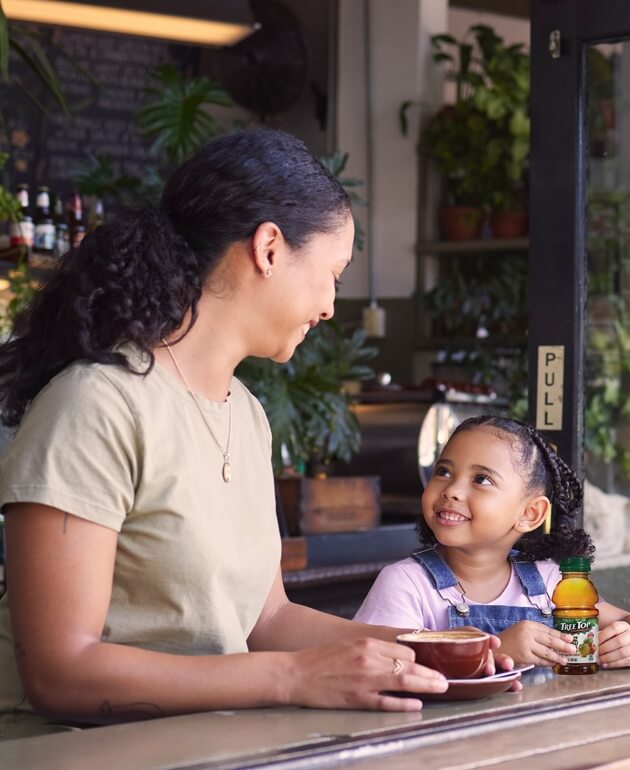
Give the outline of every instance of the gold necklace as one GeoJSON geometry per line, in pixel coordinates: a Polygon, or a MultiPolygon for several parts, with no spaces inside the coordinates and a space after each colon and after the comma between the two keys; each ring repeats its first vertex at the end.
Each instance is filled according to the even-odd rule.
{"type": "Polygon", "coordinates": [[[225,449],[223,449],[212,428],[196,396],[186,378],[169,344],[162,338],[162,342],[166,348],[172,360],[175,367],[193,400],[212,438],[223,457],[222,476],[225,483],[229,483],[232,477],[229,450],[231,434],[231,402],[228,398],[228,413],[229,417],[228,428],[228,434],[225,449]]]}

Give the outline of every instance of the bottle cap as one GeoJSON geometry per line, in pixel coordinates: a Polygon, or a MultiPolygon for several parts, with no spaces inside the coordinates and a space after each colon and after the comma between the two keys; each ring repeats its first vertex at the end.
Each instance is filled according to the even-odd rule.
{"type": "Polygon", "coordinates": [[[579,557],[575,556],[561,559],[559,564],[560,572],[591,572],[591,565],[590,560],[586,557],[579,557]]]}

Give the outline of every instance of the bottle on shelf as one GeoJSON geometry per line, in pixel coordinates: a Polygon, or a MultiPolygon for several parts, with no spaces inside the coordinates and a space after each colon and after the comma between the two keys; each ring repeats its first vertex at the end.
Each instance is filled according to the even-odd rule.
{"type": "Polygon", "coordinates": [[[10,247],[17,247],[21,246],[25,247],[30,251],[33,245],[34,237],[34,226],[32,217],[30,213],[29,192],[29,185],[25,183],[17,185],[16,195],[21,207],[21,218],[19,221],[10,223],[9,231],[10,247]]]}
{"type": "Polygon", "coordinates": [[[592,674],[599,670],[598,638],[599,614],[596,604],[599,598],[598,593],[590,578],[590,559],[583,557],[569,557],[560,560],[561,581],[557,585],[551,598],[555,606],[553,612],[553,623],[555,629],[573,636],[573,643],[576,647],[576,654],[567,656],[567,664],[554,664],[553,669],[556,674],[592,674]]]}
{"type": "Polygon", "coordinates": [[[34,232],[33,252],[48,257],[54,255],[55,241],[55,225],[51,214],[50,197],[50,192],[48,186],[40,186],[37,190],[34,232]]]}
{"type": "Polygon", "coordinates": [[[55,235],[55,257],[59,258],[70,249],[70,242],[69,227],[66,219],[62,200],[60,196],[56,196],[54,211],[55,235]]]}
{"type": "Polygon", "coordinates": [[[83,210],[81,196],[77,191],[71,195],[69,207],[69,217],[70,239],[71,246],[74,248],[78,247],[86,234],[86,229],[83,217],[83,210]]]}
{"type": "Polygon", "coordinates": [[[102,198],[96,198],[90,213],[89,224],[89,232],[93,231],[93,230],[104,222],[104,210],[102,198]]]}

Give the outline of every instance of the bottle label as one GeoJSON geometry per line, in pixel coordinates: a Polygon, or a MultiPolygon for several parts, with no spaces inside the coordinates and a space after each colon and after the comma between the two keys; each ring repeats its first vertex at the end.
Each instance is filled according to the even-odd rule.
{"type": "Polygon", "coordinates": [[[577,654],[567,656],[567,660],[568,664],[585,664],[598,662],[598,617],[584,618],[560,618],[556,617],[554,620],[554,628],[563,633],[571,634],[573,637],[572,643],[576,646],[577,654]]]}
{"type": "Polygon", "coordinates": [[[9,227],[10,241],[10,246],[17,246],[24,245],[30,247],[33,245],[34,235],[34,227],[33,223],[30,219],[16,222],[11,222],[9,227]]]}
{"type": "Polygon", "coordinates": [[[34,248],[50,251],[54,248],[55,242],[55,227],[53,223],[40,223],[35,225],[34,242],[34,248]]]}

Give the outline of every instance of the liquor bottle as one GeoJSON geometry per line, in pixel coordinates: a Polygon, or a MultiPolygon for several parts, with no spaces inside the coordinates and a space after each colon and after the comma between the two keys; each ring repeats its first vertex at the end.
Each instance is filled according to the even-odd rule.
{"type": "Polygon", "coordinates": [[[55,226],[51,215],[50,202],[50,195],[49,188],[45,186],[40,186],[37,191],[34,236],[33,251],[46,256],[52,256],[54,252],[55,242],[55,226]]]}
{"type": "Polygon", "coordinates": [[[599,612],[596,606],[599,597],[596,589],[590,578],[590,562],[588,558],[580,557],[568,557],[560,561],[560,570],[563,576],[553,592],[552,601],[555,606],[553,613],[554,628],[564,633],[571,634],[576,648],[576,654],[567,656],[567,664],[554,664],[553,669],[556,674],[592,674],[599,670],[598,640],[599,612]]]}
{"type": "Polygon", "coordinates": [[[93,230],[104,222],[104,209],[102,200],[100,198],[96,198],[90,215],[89,232],[93,230]]]}
{"type": "Polygon", "coordinates": [[[70,249],[70,242],[69,227],[65,217],[63,203],[61,197],[57,196],[55,203],[54,210],[55,236],[55,256],[60,257],[70,249]]]}
{"type": "Polygon", "coordinates": [[[74,192],[70,199],[69,213],[70,239],[71,247],[78,248],[86,233],[86,229],[83,217],[83,213],[81,197],[78,192],[74,192]]]}
{"type": "Polygon", "coordinates": [[[24,246],[30,250],[33,245],[34,235],[34,229],[33,220],[30,214],[29,201],[29,185],[24,183],[17,186],[16,195],[21,207],[21,218],[19,221],[10,223],[9,230],[10,247],[24,246]]]}

